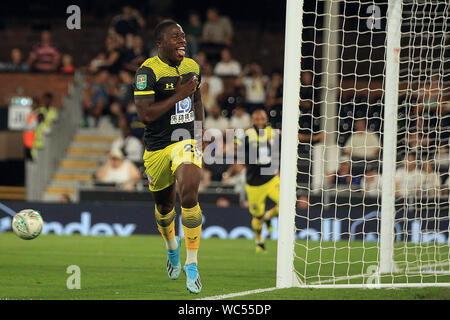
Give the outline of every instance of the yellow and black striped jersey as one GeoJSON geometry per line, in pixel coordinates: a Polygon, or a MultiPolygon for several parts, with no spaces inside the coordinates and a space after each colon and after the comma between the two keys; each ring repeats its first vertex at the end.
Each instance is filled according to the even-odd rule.
{"type": "Polygon", "coordinates": [[[236,141],[238,148],[242,148],[240,154],[245,154],[245,163],[247,167],[246,172],[246,183],[253,186],[261,185],[272,179],[276,174],[278,168],[277,164],[272,162],[278,160],[273,148],[276,143],[279,143],[279,134],[277,129],[274,129],[270,126],[266,126],[266,129],[258,130],[254,127],[248,128],[242,136],[237,137],[236,141]],[[266,170],[262,170],[264,167],[266,170]]]}
{"type": "MultiPolygon", "coordinates": [[[[175,87],[179,77],[183,77],[183,83],[192,77],[197,76],[199,80],[199,87],[201,79],[199,65],[192,59],[188,58],[184,58],[178,66],[172,66],[162,61],[157,55],[144,61],[136,73],[135,80],[134,96],[136,100],[144,98],[154,97],[156,102],[166,99],[175,93],[175,87]]],[[[153,151],[162,149],[171,144],[179,140],[172,141],[172,135],[173,131],[181,128],[187,129],[192,137],[194,132],[194,121],[195,119],[193,95],[176,103],[173,108],[168,111],[158,119],[148,124],[145,129],[144,138],[145,146],[148,151],[153,151]]]]}

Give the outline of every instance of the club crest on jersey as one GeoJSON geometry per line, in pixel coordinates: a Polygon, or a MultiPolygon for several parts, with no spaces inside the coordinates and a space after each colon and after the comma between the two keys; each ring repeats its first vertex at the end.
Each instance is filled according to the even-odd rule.
{"type": "Polygon", "coordinates": [[[145,88],[147,84],[147,75],[138,75],[136,81],[136,85],[137,89],[141,90],[145,89],[145,88]]]}
{"type": "Polygon", "coordinates": [[[180,101],[175,104],[175,114],[171,116],[171,124],[179,124],[184,123],[191,122],[195,120],[194,111],[192,111],[192,101],[190,97],[188,97],[180,101]]]}

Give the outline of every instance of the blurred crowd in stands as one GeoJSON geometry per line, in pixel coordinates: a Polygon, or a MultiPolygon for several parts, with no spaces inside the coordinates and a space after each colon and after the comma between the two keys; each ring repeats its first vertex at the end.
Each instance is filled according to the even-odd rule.
{"type": "MultiPolygon", "coordinates": [[[[157,54],[154,40],[145,38],[143,30],[148,27],[138,10],[126,5],[120,14],[112,19],[104,43],[99,45],[98,52],[88,65],[77,67],[87,75],[88,82],[83,96],[85,117],[82,127],[111,127],[120,128],[121,136],[113,145],[107,163],[97,171],[96,178],[101,181],[118,183],[128,190],[133,188],[137,180],[141,178],[144,125],[139,121],[133,95],[135,70],[148,58],[157,54]]],[[[202,80],[201,93],[206,112],[205,129],[245,129],[251,127],[251,113],[258,108],[266,110],[270,126],[280,129],[283,92],[283,79],[281,70],[271,70],[265,73],[258,60],[243,64],[233,54],[233,25],[230,19],[212,7],[206,10],[206,20],[202,22],[201,13],[190,11],[187,24],[183,25],[188,45],[186,56],[194,59],[200,64],[202,80]]],[[[444,95],[437,79],[428,77],[424,88],[413,94],[401,94],[399,117],[397,161],[401,166],[396,173],[396,196],[409,197],[413,195],[432,196],[448,192],[450,113],[449,95],[444,95]]],[[[369,101],[367,97],[352,96],[344,101],[340,100],[335,136],[337,143],[327,144],[330,165],[326,172],[329,188],[344,188],[363,191],[369,196],[377,196],[381,189],[382,138],[379,133],[381,129],[383,103],[382,99],[369,101]]],[[[325,131],[321,130],[320,93],[317,77],[311,72],[306,71],[301,74],[299,133],[299,162],[304,162],[303,168],[300,164],[298,175],[311,175],[313,146],[325,143],[325,131]]],[[[40,43],[36,45],[26,59],[18,48],[11,51],[11,61],[0,64],[0,71],[73,73],[75,69],[72,56],[67,53],[60,53],[56,45],[52,43],[50,31],[42,31],[40,43]]],[[[201,187],[202,191],[218,185],[231,185],[236,192],[244,193],[245,175],[245,166],[237,164],[216,164],[204,166],[201,187]]],[[[229,149],[225,141],[215,141],[217,148],[229,149]]],[[[229,205],[225,196],[216,201],[219,206],[229,205]]],[[[304,194],[300,194],[298,203],[300,207],[307,201],[304,194]]],[[[38,116],[35,121],[42,122],[45,116],[38,116]]],[[[302,181],[299,177],[299,183],[309,184],[310,180],[302,181]]],[[[51,103],[43,102],[47,107],[49,113],[51,103]]]]}

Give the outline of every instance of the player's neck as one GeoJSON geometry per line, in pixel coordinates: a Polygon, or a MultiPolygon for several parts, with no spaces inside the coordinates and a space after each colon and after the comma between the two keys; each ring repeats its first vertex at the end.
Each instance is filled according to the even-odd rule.
{"type": "Polygon", "coordinates": [[[179,66],[181,62],[179,63],[175,63],[170,61],[170,60],[163,56],[159,54],[158,53],[158,58],[163,62],[172,67],[177,67],[179,66]]]}

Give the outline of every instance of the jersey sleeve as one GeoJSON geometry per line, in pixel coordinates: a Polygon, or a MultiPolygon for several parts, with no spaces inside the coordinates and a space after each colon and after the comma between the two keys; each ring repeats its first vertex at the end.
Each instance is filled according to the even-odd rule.
{"type": "Polygon", "coordinates": [[[155,92],[156,77],[152,69],[147,67],[142,67],[137,70],[135,77],[134,92],[134,98],[137,99],[144,98],[148,98],[154,96],[155,92]]]}

